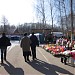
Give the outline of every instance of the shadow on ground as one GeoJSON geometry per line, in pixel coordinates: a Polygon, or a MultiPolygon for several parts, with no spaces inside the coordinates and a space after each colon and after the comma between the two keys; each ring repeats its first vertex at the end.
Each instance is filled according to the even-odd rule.
{"type": "Polygon", "coordinates": [[[41,60],[37,59],[38,60],[35,60],[31,62],[26,62],[33,67],[33,68],[42,73],[46,75],[60,75],[58,73],[62,74],[73,75],[75,75],[66,70],[62,68],[52,64],[49,64],[41,60]]]}
{"type": "Polygon", "coordinates": [[[10,75],[24,75],[24,71],[20,68],[16,68],[11,64],[7,61],[5,62],[8,64],[3,64],[3,65],[5,69],[8,73],[10,75]]]}

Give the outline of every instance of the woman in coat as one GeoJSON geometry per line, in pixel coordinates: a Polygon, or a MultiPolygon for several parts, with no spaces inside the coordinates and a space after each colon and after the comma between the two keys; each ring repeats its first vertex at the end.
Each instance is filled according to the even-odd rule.
{"type": "Polygon", "coordinates": [[[29,56],[31,52],[30,53],[30,48],[31,40],[27,37],[27,33],[25,33],[24,36],[21,41],[20,46],[21,47],[23,51],[23,55],[26,63],[26,61],[29,61],[29,56]]]}

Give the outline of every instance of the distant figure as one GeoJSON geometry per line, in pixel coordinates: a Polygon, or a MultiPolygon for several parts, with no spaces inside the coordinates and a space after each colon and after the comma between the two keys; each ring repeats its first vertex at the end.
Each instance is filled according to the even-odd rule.
{"type": "Polygon", "coordinates": [[[33,60],[36,59],[36,46],[39,46],[39,43],[38,38],[34,35],[34,31],[30,37],[31,41],[31,45],[32,55],[33,60]]]}
{"type": "Polygon", "coordinates": [[[7,38],[5,33],[2,33],[2,37],[0,38],[0,42],[1,54],[1,62],[3,65],[3,58],[6,62],[6,56],[7,50],[7,46],[10,46],[11,45],[10,40],[8,37],[7,38]]]}
{"type": "Polygon", "coordinates": [[[30,52],[31,54],[30,50],[30,46],[31,42],[30,38],[27,37],[27,33],[25,33],[24,36],[21,41],[20,46],[22,48],[23,52],[23,54],[25,61],[26,63],[26,61],[30,61],[29,58],[30,52]]]}
{"type": "Polygon", "coordinates": [[[56,41],[57,37],[55,36],[53,36],[53,43],[56,44],[56,41]]]}
{"type": "MultiPolygon", "coordinates": [[[[66,47],[65,51],[69,50],[72,51],[72,46],[71,41],[67,41],[66,47]]],[[[67,58],[69,58],[64,55],[65,56],[61,57],[61,61],[63,64],[63,61],[66,66],[67,62],[66,64],[67,61],[67,58]]]]}
{"type": "Polygon", "coordinates": [[[65,64],[66,66],[67,62],[66,64],[67,61],[67,58],[64,54],[61,58],[61,62],[65,64]]]}

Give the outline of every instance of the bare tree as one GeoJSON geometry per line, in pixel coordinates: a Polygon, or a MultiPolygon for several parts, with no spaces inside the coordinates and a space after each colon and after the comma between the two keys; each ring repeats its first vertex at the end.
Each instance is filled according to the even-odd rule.
{"type": "Polygon", "coordinates": [[[66,30],[66,28],[68,32],[67,18],[67,16],[66,9],[67,11],[66,6],[66,2],[63,0],[55,0],[55,4],[56,8],[57,9],[59,14],[58,13],[59,19],[58,17],[60,25],[62,29],[63,34],[64,36],[64,30],[66,30]]]}
{"type": "Polygon", "coordinates": [[[7,30],[6,25],[8,25],[8,21],[5,16],[2,16],[2,22],[1,23],[3,24],[4,28],[4,30],[2,31],[6,32],[7,30]]]}
{"type": "Polygon", "coordinates": [[[48,0],[49,7],[50,9],[48,10],[50,10],[51,22],[52,27],[52,31],[53,33],[54,21],[54,14],[55,16],[54,12],[56,11],[53,11],[54,7],[53,2],[52,0],[48,0]]]}
{"type": "Polygon", "coordinates": [[[42,19],[43,26],[42,27],[44,30],[46,21],[45,16],[45,0],[37,0],[36,11],[37,9],[36,13],[37,11],[38,16],[40,19],[41,21],[42,19]]]}

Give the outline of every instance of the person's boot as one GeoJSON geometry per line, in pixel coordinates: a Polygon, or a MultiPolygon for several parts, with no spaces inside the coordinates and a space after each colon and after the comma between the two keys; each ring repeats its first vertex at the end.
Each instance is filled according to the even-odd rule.
{"type": "Polygon", "coordinates": [[[67,58],[65,56],[64,60],[64,64],[67,65],[67,64],[66,61],[67,63],[67,58]]]}
{"type": "Polygon", "coordinates": [[[29,56],[27,56],[27,61],[31,61],[29,59],[29,56]]]}
{"type": "Polygon", "coordinates": [[[27,62],[26,57],[24,57],[25,61],[26,62],[27,62]]]}
{"type": "Polygon", "coordinates": [[[63,64],[63,57],[61,57],[61,61],[63,64]]]}
{"type": "Polygon", "coordinates": [[[1,65],[3,65],[3,58],[1,61],[1,65]]]}
{"type": "Polygon", "coordinates": [[[29,61],[29,58],[27,58],[27,61],[29,61]]]}

